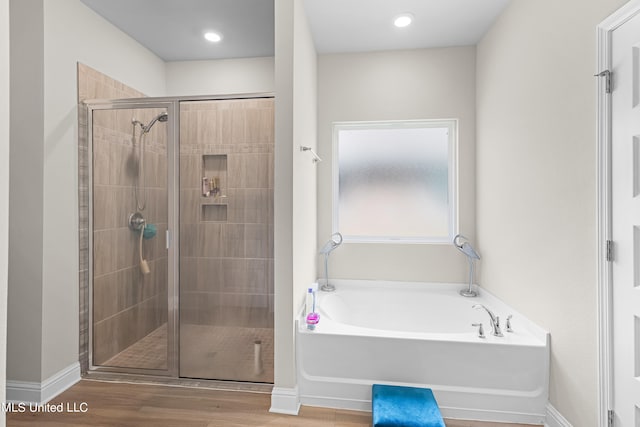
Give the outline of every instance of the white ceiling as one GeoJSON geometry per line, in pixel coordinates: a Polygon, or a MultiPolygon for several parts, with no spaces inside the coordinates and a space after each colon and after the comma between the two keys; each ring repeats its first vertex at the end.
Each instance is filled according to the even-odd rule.
{"type": "Polygon", "coordinates": [[[80,0],[165,61],[179,61],[251,57],[274,56],[274,7],[273,0],[80,0]],[[202,36],[207,31],[215,31],[222,35],[223,40],[216,44],[206,41],[202,36]]]}
{"type": "MultiPolygon", "coordinates": [[[[86,5],[166,61],[177,61],[269,56],[274,56],[274,0],[80,0],[86,5]],[[223,35],[221,43],[213,44],[204,40],[203,33],[210,29],[223,35]]],[[[303,0],[318,53],[354,52],[472,45],[476,44],[511,0],[303,0]],[[403,29],[395,28],[392,23],[394,17],[407,11],[415,17],[413,25],[403,29]]]]}
{"type": "Polygon", "coordinates": [[[350,52],[426,48],[475,45],[482,37],[511,0],[304,0],[317,51],[321,53],[350,52]],[[392,24],[395,16],[409,12],[415,17],[411,26],[404,28],[397,28],[392,24]]]}

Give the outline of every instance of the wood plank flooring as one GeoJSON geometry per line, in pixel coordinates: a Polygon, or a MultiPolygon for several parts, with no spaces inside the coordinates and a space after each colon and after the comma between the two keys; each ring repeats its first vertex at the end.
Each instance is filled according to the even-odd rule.
{"type": "MultiPolygon", "coordinates": [[[[63,412],[32,412],[28,405],[23,413],[11,412],[7,414],[7,427],[33,426],[56,427],[104,426],[135,427],[249,427],[255,426],[299,427],[360,427],[371,426],[371,417],[368,413],[320,408],[302,407],[298,417],[269,413],[270,394],[155,385],[105,382],[88,380],[82,380],[52,401],[51,405],[62,404],[63,412]]],[[[518,427],[524,425],[484,423],[469,421],[446,420],[447,427],[518,427]]]]}

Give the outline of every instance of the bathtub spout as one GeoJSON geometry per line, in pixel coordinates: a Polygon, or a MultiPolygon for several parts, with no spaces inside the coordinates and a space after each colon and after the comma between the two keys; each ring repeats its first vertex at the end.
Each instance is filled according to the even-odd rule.
{"type": "Polygon", "coordinates": [[[485,306],[481,304],[474,304],[471,308],[478,309],[484,309],[488,314],[490,318],[490,322],[492,329],[493,335],[499,337],[503,337],[500,327],[500,320],[498,316],[497,316],[485,306]]]}

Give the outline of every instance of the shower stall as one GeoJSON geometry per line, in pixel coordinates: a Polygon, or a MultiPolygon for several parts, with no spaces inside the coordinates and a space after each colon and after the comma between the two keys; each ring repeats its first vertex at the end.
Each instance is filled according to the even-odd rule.
{"type": "Polygon", "coordinates": [[[86,102],[88,191],[88,232],[89,266],[88,270],[86,366],[88,371],[148,375],[167,377],[273,383],[273,189],[274,103],[271,94],[234,97],[143,98],[86,102]]]}

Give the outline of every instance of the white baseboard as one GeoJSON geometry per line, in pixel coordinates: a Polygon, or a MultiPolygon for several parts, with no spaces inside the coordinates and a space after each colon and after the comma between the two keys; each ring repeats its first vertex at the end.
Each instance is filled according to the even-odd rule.
{"type": "Polygon", "coordinates": [[[37,382],[29,382],[6,380],[6,401],[19,403],[17,402],[31,403],[41,405],[46,403],[76,383],[81,380],[80,367],[79,362],[74,362],[73,364],[55,374],[41,383],[37,382]]]}
{"type": "Polygon", "coordinates": [[[297,387],[293,388],[274,387],[272,391],[270,412],[291,415],[298,415],[300,404],[297,387]]]}
{"type": "MultiPolygon", "coordinates": [[[[492,410],[478,410],[463,408],[439,406],[442,417],[449,419],[480,421],[501,423],[517,423],[537,425],[542,424],[546,414],[537,414],[521,413],[492,410]]],[[[307,406],[349,410],[354,411],[371,412],[371,400],[365,400],[338,398],[331,398],[312,396],[306,396],[302,395],[299,400],[303,406],[307,406]]]]}
{"type": "Polygon", "coordinates": [[[546,427],[573,427],[571,423],[563,417],[561,413],[554,407],[549,403],[548,403],[546,407],[546,421],[544,425],[546,427]]]}

